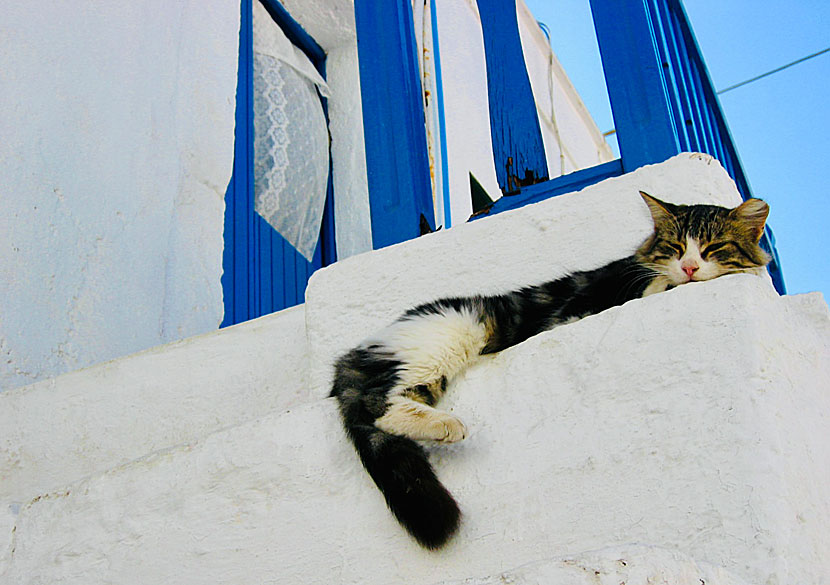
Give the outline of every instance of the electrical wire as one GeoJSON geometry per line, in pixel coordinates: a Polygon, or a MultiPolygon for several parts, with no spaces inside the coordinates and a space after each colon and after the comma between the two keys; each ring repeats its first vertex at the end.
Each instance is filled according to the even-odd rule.
{"type": "Polygon", "coordinates": [[[828,47],[810,55],[803,57],[792,62],[767,72],[715,92],[719,95],[761,79],[808,60],[830,51],[830,47],[828,47]]]}
{"type": "MultiPolygon", "coordinates": [[[[761,79],[803,62],[821,55],[830,51],[830,47],[824,49],[811,54],[779,67],[762,74],[733,85],[715,92],[719,95],[761,79]]],[[[616,128],[603,133],[605,137],[609,136],[616,133],[616,128]]]]}

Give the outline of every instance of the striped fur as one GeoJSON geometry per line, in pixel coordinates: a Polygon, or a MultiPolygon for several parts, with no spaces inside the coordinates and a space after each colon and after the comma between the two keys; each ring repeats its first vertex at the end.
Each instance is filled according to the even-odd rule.
{"type": "Polygon", "coordinates": [[[762,269],[769,258],[758,245],[768,210],[766,203],[752,198],[733,210],[707,205],[672,205],[641,193],[654,219],[655,230],[633,255],[593,270],[576,272],[559,279],[500,295],[441,299],[410,309],[397,320],[336,360],[332,395],[337,397],[345,429],[365,467],[383,494],[392,513],[419,543],[430,550],[442,547],[458,529],[461,514],[457,503],[437,478],[419,441],[455,442],[466,438],[466,427],[455,415],[434,408],[451,380],[479,357],[513,346],[538,333],[644,296],[692,281],[707,280],[730,272],[750,272],[762,269]]]}

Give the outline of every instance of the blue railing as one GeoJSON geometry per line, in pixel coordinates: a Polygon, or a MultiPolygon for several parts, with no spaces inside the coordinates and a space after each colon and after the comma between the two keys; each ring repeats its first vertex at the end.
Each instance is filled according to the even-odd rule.
{"type": "MultiPolygon", "coordinates": [[[[591,6],[620,148],[623,171],[629,172],[645,164],[657,163],[684,151],[705,152],[718,159],[735,182],[742,197],[747,200],[752,194],[705,63],[680,0],[591,0],[591,6]]],[[[772,231],[768,227],[761,244],[773,257],[769,270],[776,288],[781,294],[785,293],[784,281],[772,231]]]]}
{"type": "MultiPolygon", "coordinates": [[[[590,0],[591,7],[621,154],[620,160],[577,172],[522,189],[520,193],[499,199],[490,209],[490,213],[497,213],[560,194],[577,190],[609,177],[632,171],[644,165],[658,163],[682,152],[705,152],[718,159],[735,182],[744,200],[753,196],[714,88],[683,7],[679,0],[590,0]]],[[[784,281],[772,231],[767,228],[760,244],[774,257],[768,269],[778,293],[785,294],[784,281]]]]}

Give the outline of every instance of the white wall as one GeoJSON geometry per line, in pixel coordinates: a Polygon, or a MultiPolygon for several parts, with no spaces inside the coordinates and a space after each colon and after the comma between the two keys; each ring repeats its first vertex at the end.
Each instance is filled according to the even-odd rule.
{"type": "Polygon", "coordinates": [[[220,330],[151,349],[0,394],[0,501],[10,504],[27,502],[35,494],[51,491],[157,451],[196,441],[207,434],[328,394],[326,389],[310,387],[303,306],[299,306],[220,330]]]}
{"type": "Polygon", "coordinates": [[[238,4],[215,0],[108,2],[80,1],[44,4],[6,3],[0,25],[0,107],[0,194],[3,210],[0,227],[0,388],[8,389],[171,340],[215,329],[222,318],[222,258],[223,198],[231,173],[239,25],[238,4]]]}
{"type": "Polygon", "coordinates": [[[447,149],[451,216],[453,226],[464,224],[472,213],[469,174],[473,174],[492,199],[498,199],[501,195],[494,168],[489,112],[485,55],[480,19],[475,3],[462,0],[438,1],[436,6],[442,75],[447,149]]]}
{"type": "MultiPolygon", "coordinates": [[[[0,389],[13,388],[153,346],[216,329],[222,318],[223,197],[231,174],[239,23],[238,6],[216,0],[179,2],[107,3],[82,1],[41,9],[30,3],[11,4],[4,12],[0,42],[0,84],[14,90],[1,92],[0,193],[4,210],[0,223],[0,389]]],[[[329,55],[327,64],[338,255],[343,259],[372,249],[353,4],[350,0],[285,0],[284,6],[329,55]]],[[[449,0],[437,3],[444,92],[452,224],[463,224],[471,214],[470,172],[495,199],[500,196],[493,166],[484,53],[479,16],[474,1],[449,0]]],[[[548,52],[523,3],[519,2],[520,24],[532,83],[542,114],[547,100],[548,52]]],[[[584,112],[563,106],[557,117],[574,157],[567,168],[590,166],[593,160],[576,152],[596,128],[584,112]]],[[[563,71],[556,68],[558,102],[580,105],[563,71]]],[[[548,155],[558,160],[558,148],[541,116],[548,155]]]]}

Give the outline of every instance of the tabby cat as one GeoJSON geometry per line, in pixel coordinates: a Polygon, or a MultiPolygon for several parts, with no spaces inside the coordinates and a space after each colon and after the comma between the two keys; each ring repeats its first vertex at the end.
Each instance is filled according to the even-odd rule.
{"type": "Polygon", "coordinates": [[[337,398],[345,428],[370,476],[382,492],[392,513],[419,543],[430,550],[443,546],[458,528],[461,513],[454,499],[438,480],[419,441],[455,442],[465,438],[466,427],[457,417],[434,407],[452,378],[482,355],[495,353],[519,343],[540,332],[626,302],[693,281],[704,281],[729,273],[761,271],[770,258],[758,245],[768,213],[767,203],[753,198],[732,209],[709,205],[673,205],[640,192],[653,217],[654,231],[632,255],[592,270],[580,271],[549,282],[499,295],[441,299],[412,308],[394,322],[340,357],[336,363],[331,395],[337,398]]]}

